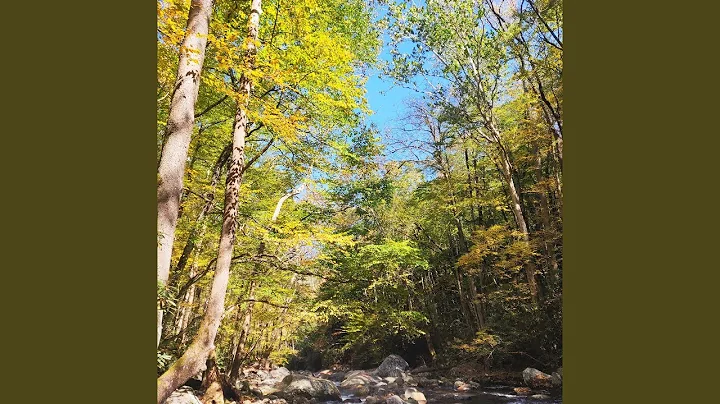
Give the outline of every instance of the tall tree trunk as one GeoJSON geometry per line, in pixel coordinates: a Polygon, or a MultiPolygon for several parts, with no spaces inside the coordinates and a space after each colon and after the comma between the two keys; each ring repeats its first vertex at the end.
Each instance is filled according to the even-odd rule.
{"type": "Polygon", "coordinates": [[[201,399],[202,404],[224,404],[225,400],[224,399],[222,377],[216,363],[215,349],[213,349],[206,362],[206,369],[201,388],[204,392],[201,399]]]}
{"type": "Polygon", "coordinates": [[[464,318],[466,323],[475,331],[473,317],[470,305],[463,287],[464,277],[456,265],[454,265],[454,269],[456,281],[458,289],[458,295],[460,304],[461,312],[464,318]]]}
{"type": "Polygon", "coordinates": [[[474,197],[475,185],[472,178],[472,173],[470,169],[469,159],[468,152],[467,148],[463,148],[464,152],[465,163],[467,174],[467,188],[468,186],[467,196],[470,201],[471,219],[471,233],[472,231],[472,226],[475,226],[477,222],[476,218],[475,211],[474,197]]]}
{"type": "MultiPolygon", "coordinates": [[[[184,328],[184,326],[187,320],[191,305],[193,304],[194,298],[194,289],[190,289],[183,295],[182,303],[178,305],[177,315],[175,317],[175,326],[174,335],[179,336],[184,328]]],[[[195,274],[193,265],[190,270],[189,276],[191,277],[195,274]]]]}
{"type": "Polygon", "coordinates": [[[481,303],[475,282],[475,277],[469,274],[468,279],[469,286],[469,290],[471,297],[472,311],[475,316],[477,324],[477,331],[485,327],[485,317],[483,308],[481,303]]]}
{"type": "MultiPolygon", "coordinates": [[[[500,162],[499,166],[506,183],[511,200],[511,208],[517,225],[526,243],[530,243],[530,239],[528,227],[525,218],[521,203],[521,197],[513,177],[513,171],[509,156],[500,145],[500,162]]],[[[534,304],[539,304],[538,288],[536,278],[536,266],[531,256],[525,266],[526,276],[534,304]]]]}
{"type": "MultiPolygon", "coordinates": [[[[207,308],[199,332],[187,350],[158,380],[158,403],[162,404],[172,392],[199,371],[208,355],[214,348],[214,339],[223,316],[225,295],[227,288],[237,225],[236,220],[238,209],[238,197],[245,155],[244,151],[248,120],[246,111],[252,89],[252,81],[244,74],[240,79],[239,92],[242,97],[238,104],[233,127],[233,146],[226,183],[224,214],[216,268],[207,308]]],[[[261,11],[261,0],[252,0],[248,25],[248,48],[247,69],[254,69],[256,52],[255,43],[258,37],[259,19],[261,11]]]]}
{"type": "MultiPolygon", "coordinates": [[[[246,351],[245,347],[250,330],[255,302],[250,301],[245,312],[242,328],[234,353],[231,364],[231,369],[229,375],[230,384],[234,385],[240,374],[240,372],[246,351]]],[[[249,300],[254,300],[255,296],[256,280],[251,280],[248,297],[249,300]]]]}
{"type": "MultiPolygon", "coordinates": [[[[557,260],[555,256],[555,248],[554,231],[551,220],[549,203],[547,194],[544,188],[539,190],[540,204],[540,215],[544,231],[543,238],[543,244],[550,268],[549,275],[549,282],[553,289],[559,280],[559,269],[557,260]]],[[[542,171],[542,163],[540,154],[537,146],[535,146],[536,159],[535,170],[538,182],[541,182],[543,178],[542,171]]]]}
{"type": "MultiPolygon", "coordinates": [[[[170,288],[176,288],[189,259],[190,256],[195,249],[198,242],[203,236],[207,227],[205,219],[214,204],[214,190],[221,176],[223,166],[227,163],[233,146],[229,144],[222,151],[215,164],[209,186],[212,191],[205,195],[205,202],[193,225],[180,257],[175,267],[172,272],[168,282],[170,288]]],[[[175,319],[172,315],[172,311],[168,313],[168,320],[164,324],[170,324],[177,323],[177,318],[180,313],[175,313],[175,319]]],[[[187,291],[180,296],[187,300],[188,293],[193,294],[187,291]]],[[[162,340],[166,339],[169,333],[166,329],[162,340]]],[[[190,280],[195,275],[190,274],[190,280]]]]}
{"type": "MultiPolygon", "coordinates": [[[[165,135],[166,141],[162,150],[158,173],[159,180],[157,193],[158,205],[157,232],[158,236],[157,263],[158,284],[162,287],[166,285],[169,275],[170,264],[182,189],[186,161],[194,123],[194,111],[199,88],[200,76],[203,65],[210,19],[212,14],[213,0],[192,0],[188,16],[186,34],[180,49],[177,77],[171,103],[165,135]]],[[[157,345],[159,345],[162,329],[163,309],[159,308],[157,315],[157,345]]]]}

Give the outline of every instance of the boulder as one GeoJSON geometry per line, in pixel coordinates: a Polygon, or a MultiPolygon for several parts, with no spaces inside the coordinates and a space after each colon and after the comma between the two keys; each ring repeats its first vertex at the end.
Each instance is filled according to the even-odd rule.
{"type": "Polygon", "coordinates": [[[356,395],[362,397],[368,396],[371,393],[370,388],[368,385],[361,385],[353,389],[356,395]]]}
{"type": "Polygon", "coordinates": [[[552,373],[551,378],[551,383],[553,387],[558,388],[562,386],[562,368],[558,368],[558,370],[557,371],[552,373]]]}
{"type": "Polygon", "coordinates": [[[550,399],[551,397],[547,395],[543,394],[538,394],[530,396],[530,398],[537,399],[550,399]]]}
{"type": "Polygon", "coordinates": [[[379,387],[381,388],[377,388],[373,394],[373,395],[377,396],[384,397],[389,393],[387,389],[384,387],[379,387]]]}
{"type": "Polygon", "coordinates": [[[551,383],[552,379],[551,375],[549,375],[538,370],[533,368],[526,368],[522,373],[524,383],[528,386],[535,388],[544,388],[551,387],[551,383]]]}
{"type": "Polygon", "coordinates": [[[403,372],[409,368],[409,364],[401,357],[397,355],[392,354],[385,358],[377,370],[377,375],[381,377],[401,377],[403,372]]]}
{"type": "Polygon", "coordinates": [[[417,389],[413,388],[408,388],[405,390],[404,397],[407,400],[413,400],[417,402],[419,404],[427,404],[427,400],[422,392],[419,392],[417,389]]]}
{"type": "Polygon", "coordinates": [[[421,365],[421,366],[414,368],[413,371],[414,374],[426,373],[431,371],[432,369],[426,365],[421,365]]]}
{"type": "Polygon", "coordinates": [[[357,375],[363,375],[371,373],[370,371],[362,370],[352,370],[345,373],[344,378],[345,379],[350,378],[357,375]]]}
{"type": "Polygon", "coordinates": [[[245,392],[250,392],[251,388],[249,381],[245,379],[239,379],[235,381],[235,386],[234,386],[237,390],[245,392]]]}
{"type": "Polygon", "coordinates": [[[312,372],[308,370],[297,370],[292,373],[294,373],[306,376],[313,377],[313,372],[312,372]]]}
{"type": "Polygon", "coordinates": [[[291,373],[287,376],[278,384],[274,387],[279,391],[273,393],[288,400],[298,397],[312,398],[325,401],[332,400],[341,401],[341,396],[340,392],[333,382],[308,376],[291,373]]]}
{"type": "MultiPolygon", "coordinates": [[[[308,398],[305,396],[300,395],[296,395],[289,399],[289,403],[292,404],[315,404],[317,400],[308,398]]],[[[271,404],[269,403],[262,403],[265,404],[271,404]]]]}
{"type": "Polygon", "coordinates": [[[419,384],[417,382],[412,376],[408,375],[410,374],[402,373],[400,379],[403,381],[403,385],[415,387],[419,384]]]}
{"type": "Polygon", "coordinates": [[[385,401],[386,404],[405,404],[405,403],[400,397],[396,395],[391,395],[393,396],[388,397],[385,401]]]}
{"type": "Polygon", "coordinates": [[[466,383],[461,380],[456,380],[453,386],[455,390],[465,392],[465,391],[469,391],[472,387],[470,383],[466,383]]]}
{"type": "Polygon", "coordinates": [[[516,393],[516,394],[522,396],[526,396],[531,395],[532,391],[529,388],[525,387],[517,387],[512,390],[516,393]]]}
{"type": "Polygon", "coordinates": [[[264,384],[260,385],[256,388],[251,388],[249,393],[262,396],[268,396],[277,393],[281,391],[281,389],[277,387],[272,385],[271,385],[264,384]]]}
{"type": "Polygon", "coordinates": [[[193,388],[186,386],[184,386],[179,388],[171,394],[165,402],[165,404],[201,404],[201,402],[195,394],[193,388]]]}
{"type": "Polygon", "coordinates": [[[273,379],[282,380],[291,373],[287,368],[283,367],[279,367],[269,372],[269,376],[273,379]]]}
{"type": "Polygon", "coordinates": [[[348,373],[343,381],[340,383],[340,387],[348,389],[356,389],[361,386],[371,385],[382,381],[382,380],[366,372],[362,371],[354,371],[348,373]]]}
{"type": "Polygon", "coordinates": [[[383,402],[383,400],[381,397],[373,396],[367,396],[365,400],[365,404],[379,404],[383,402]]]}
{"type": "Polygon", "coordinates": [[[346,375],[345,372],[339,371],[332,373],[329,376],[329,380],[337,382],[340,382],[344,380],[346,375]]]}

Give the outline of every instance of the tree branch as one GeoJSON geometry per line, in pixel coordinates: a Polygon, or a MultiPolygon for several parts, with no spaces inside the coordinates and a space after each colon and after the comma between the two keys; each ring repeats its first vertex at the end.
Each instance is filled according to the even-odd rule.
{"type": "Polygon", "coordinates": [[[214,103],[205,108],[204,110],[199,113],[195,115],[195,118],[198,118],[205,114],[223,102],[228,98],[228,95],[226,95],[214,103]]]}

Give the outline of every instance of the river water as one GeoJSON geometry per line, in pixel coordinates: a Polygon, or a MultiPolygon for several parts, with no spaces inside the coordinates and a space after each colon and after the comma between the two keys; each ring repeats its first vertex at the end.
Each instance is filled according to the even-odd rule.
{"type": "MultiPolygon", "coordinates": [[[[467,392],[456,392],[451,389],[443,389],[441,388],[429,389],[418,388],[418,391],[424,393],[429,404],[435,403],[448,404],[558,404],[562,403],[561,397],[553,397],[546,399],[542,399],[520,396],[513,394],[512,387],[508,386],[487,386],[480,389],[467,392]]],[[[348,402],[364,403],[365,399],[361,398],[359,401],[351,394],[341,390],[343,400],[351,400],[348,402]]]]}

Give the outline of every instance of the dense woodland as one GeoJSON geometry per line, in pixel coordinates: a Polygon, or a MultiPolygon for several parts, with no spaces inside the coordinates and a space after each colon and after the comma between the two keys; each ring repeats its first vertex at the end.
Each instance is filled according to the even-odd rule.
{"type": "Polygon", "coordinates": [[[159,0],[157,4],[158,288],[157,358],[159,403],[204,368],[209,357],[232,384],[247,365],[284,365],[290,368],[317,370],[336,365],[359,369],[377,366],[387,354],[398,353],[414,365],[444,366],[471,361],[488,370],[562,366],[562,298],[563,25],[561,0],[419,0],[159,0]],[[414,92],[392,128],[379,128],[371,122],[364,84],[371,73],[414,92]]]}

